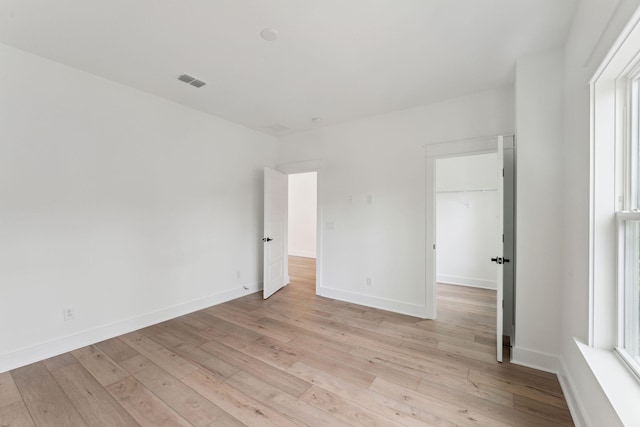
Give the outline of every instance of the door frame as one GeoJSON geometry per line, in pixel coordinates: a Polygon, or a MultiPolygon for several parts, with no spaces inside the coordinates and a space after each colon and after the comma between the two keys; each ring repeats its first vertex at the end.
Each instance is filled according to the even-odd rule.
{"type": "MultiPolygon", "coordinates": [[[[276,169],[282,173],[289,175],[312,172],[316,172],[316,236],[316,295],[322,296],[322,249],[323,245],[322,208],[321,202],[322,198],[322,160],[310,160],[308,161],[302,161],[285,163],[277,165],[276,169]]],[[[286,252],[286,262],[285,267],[287,283],[289,282],[288,247],[288,239],[285,246],[286,252]]],[[[288,222],[287,220],[286,228],[287,240],[288,238],[288,222]]]]}
{"type": "Polygon", "coordinates": [[[503,136],[504,148],[515,148],[514,134],[504,134],[472,139],[451,141],[425,145],[426,157],[426,243],[425,294],[425,319],[436,319],[437,315],[436,257],[436,175],[435,164],[437,159],[453,157],[459,157],[497,152],[498,138],[503,136]]]}

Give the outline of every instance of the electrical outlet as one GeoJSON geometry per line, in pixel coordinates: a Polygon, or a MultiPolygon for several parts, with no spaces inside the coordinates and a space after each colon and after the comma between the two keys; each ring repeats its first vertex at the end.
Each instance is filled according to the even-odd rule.
{"type": "Polygon", "coordinates": [[[73,307],[65,307],[63,310],[63,317],[64,321],[67,321],[75,319],[75,308],[73,307]]]}
{"type": "Polygon", "coordinates": [[[372,286],[372,278],[370,277],[366,277],[366,285],[368,286],[372,286]]]}

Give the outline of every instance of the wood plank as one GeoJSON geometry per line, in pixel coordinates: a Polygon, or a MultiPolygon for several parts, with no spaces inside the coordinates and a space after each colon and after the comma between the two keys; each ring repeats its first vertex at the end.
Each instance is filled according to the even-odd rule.
{"type": "Polygon", "coordinates": [[[163,346],[148,338],[140,334],[134,332],[121,336],[122,340],[137,351],[161,367],[170,372],[179,379],[189,374],[198,370],[198,367],[163,346]]]}
{"type": "Polygon", "coordinates": [[[415,407],[422,408],[436,416],[446,419],[461,426],[512,427],[513,425],[487,416],[460,402],[451,402],[427,396],[416,391],[412,391],[381,379],[376,379],[369,389],[377,392],[398,401],[403,401],[415,407]]]}
{"type": "Polygon", "coordinates": [[[128,412],[138,423],[144,426],[177,426],[188,427],[190,424],[172,409],[132,377],[127,377],[106,387],[111,394],[128,412]]]}
{"type": "Polygon", "coordinates": [[[423,426],[425,422],[432,422],[436,420],[433,417],[408,405],[393,400],[378,393],[368,390],[363,390],[331,375],[313,368],[302,363],[297,363],[288,370],[288,371],[320,388],[361,407],[369,411],[399,423],[404,426],[423,426]]]}
{"type": "Polygon", "coordinates": [[[252,319],[245,314],[245,313],[234,310],[228,310],[220,309],[216,311],[215,318],[224,320],[262,335],[273,338],[282,342],[288,342],[296,336],[295,331],[293,331],[289,328],[278,328],[270,327],[257,319],[252,319]]]}
{"type": "Polygon", "coordinates": [[[267,379],[271,385],[293,396],[298,397],[302,395],[311,385],[285,371],[280,370],[255,358],[252,356],[241,352],[220,343],[214,342],[209,342],[200,347],[205,351],[236,367],[240,370],[259,378],[267,379]]]}
{"type": "Polygon", "coordinates": [[[12,376],[28,410],[36,425],[41,426],[83,426],[87,425],[78,412],[47,369],[42,363],[35,363],[12,371],[12,376]]]}
{"type": "Polygon", "coordinates": [[[70,353],[66,353],[44,360],[43,363],[47,368],[51,372],[69,365],[73,364],[78,363],[77,359],[70,353]]]}
{"type": "Polygon", "coordinates": [[[504,390],[520,396],[527,397],[534,400],[565,409],[567,408],[566,403],[561,393],[559,396],[556,392],[537,386],[535,383],[522,383],[509,377],[503,378],[484,372],[478,371],[474,369],[469,372],[469,380],[478,383],[489,385],[498,389],[504,390]]]}
{"type": "Polygon", "coordinates": [[[572,419],[570,413],[567,409],[545,404],[539,401],[518,395],[514,395],[514,407],[519,410],[543,419],[548,423],[557,423],[560,425],[573,425],[572,419]]]}
{"type": "Polygon", "coordinates": [[[89,346],[73,351],[72,353],[77,360],[94,376],[101,385],[105,386],[118,381],[128,376],[127,372],[120,367],[96,346],[89,346]]]}
{"type": "Polygon", "coordinates": [[[283,343],[278,342],[267,337],[263,337],[238,347],[237,349],[253,356],[279,369],[285,370],[302,358],[310,365],[339,377],[347,381],[358,385],[362,387],[367,387],[373,380],[375,376],[369,372],[344,365],[333,360],[302,348],[283,343]]]}
{"type": "Polygon", "coordinates": [[[32,418],[23,401],[22,400],[0,407],[0,426],[5,427],[31,427],[35,426],[32,418]]]}
{"type": "Polygon", "coordinates": [[[210,427],[246,427],[246,425],[237,419],[227,413],[224,413],[214,420],[210,427]]]}
{"type": "Polygon", "coordinates": [[[238,371],[238,368],[197,347],[195,347],[189,344],[184,344],[173,348],[173,351],[200,368],[222,379],[228,378],[233,375],[238,371]]]}
{"type": "MultiPolygon", "coordinates": [[[[389,380],[395,383],[411,389],[416,389],[420,381],[420,377],[413,373],[408,373],[404,371],[372,362],[366,358],[358,357],[348,352],[343,351],[331,344],[328,340],[307,335],[302,335],[289,343],[292,345],[301,348],[330,360],[339,360],[341,364],[347,365],[350,368],[389,380]]],[[[332,370],[332,376],[336,376],[335,370],[332,370]]],[[[303,360],[307,360],[306,356],[303,360]]]]}
{"type": "Polygon", "coordinates": [[[9,371],[8,372],[0,373],[0,408],[6,406],[10,405],[14,403],[22,401],[22,397],[9,371]]]}
{"type": "Polygon", "coordinates": [[[312,426],[320,425],[333,426],[348,426],[348,424],[326,412],[286,393],[264,381],[244,372],[240,371],[226,381],[226,382],[238,390],[257,399],[262,402],[266,402],[269,406],[282,413],[286,413],[289,417],[304,424],[312,426]]]}
{"type": "Polygon", "coordinates": [[[210,425],[225,412],[212,403],[149,360],[139,355],[122,362],[122,366],[134,376],[143,385],[194,426],[200,426],[205,427],[210,425]]]}
{"type": "Polygon", "coordinates": [[[272,409],[268,406],[239,391],[213,376],[205,373],[201,371],[197,371],[183,378],[182,381],[201,394],[235,418],[248,425],[273,426],[282,426],[295,425],[295,422],[272,409]]]}
{"type": "Polygon", "coordinates": [[[135,356],[139,354],[139,353],[120,339],[118,338],[113,338],[96,344],[96,346],[113,360],[117,363],[135,356]]]}
{"type": "Polygon", "coordinates": [[[317,386],[313,386],[302,396],[302,400],[312,405],[322,409],[334,415],[350,425],[357,426],[399,426],[401,425],[389,419],[367,410],[317,386]]]}
{"type": "Polygon", "coordinates": [[[135,421],[113,398],[89,372],[80,364],[76,363],[54,370],[52,374],[62,389],[86,422],[90,425],[119,426],[135,426],[139,425],[135,421]]]}
{"type": "Polygon", "coordinates": [[[505,391],[480,383],[475,383],[469,379],[463,378],[453,375],[446,375],[445,373],[435,372],[414,371],[415,374],[421,378],[420,382],[417,388],[418,391],[439,386],[443,386],[496,403],[509,407],[513,407],[514,403],[514,397],[512,393],[505,391]]]}
{"type": "Polygon", "coordinates": [[[421,394],[430,398],[448,402],[455,402],[469,410],[495,420],[497,422],[504,422],[510,425],[524,424],[528,426],[547,427],[555,426],[558,424],[540,418],[529,413],[514,409],[512,405],[506,405],[481,397],[440,384],[428,382],[423,380],[417,391],[421,394]]]}

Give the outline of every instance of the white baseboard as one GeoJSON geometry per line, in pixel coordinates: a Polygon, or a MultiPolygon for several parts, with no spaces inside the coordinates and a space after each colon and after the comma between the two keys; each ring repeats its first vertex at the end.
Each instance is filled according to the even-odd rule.
{"type": "Polygon", "coordinates": [[[496,290],[497,286],[496,281],[476,278],[462,277],[457,276],[441,275],[437,275],[436,280],[439,283],[458,285],[480,288],[496,290]]]}
{"type": "Polygon", "coordinates": [[[423,305],[419,305],[388,299],[357,293],[324,287],[319,288],[319,295],[325,297],[356,304],[380,309],[421,318],[426,318],[426,307],[423,305]]]}
{"type": "Polygon", "coordinates": [[[315,259],[316,257],[316,253],[312,251],[301,251],[289,249],[288,254],[288,255],[315,259]]]}
{"type": "Polygon", "coordinates": [[[516,346],[512,348],[512,363],[532,368],[551,373],[556,374],[560,373],[560,360],[558,356],[550,354],[527,349],[516,346]]]}
{"type": "Polygon", "coordinates": [[[569,372],[563,358],[560,356],[560,371],[557,376],[574,423],[576,427],[589,427],[590,425],[585,416],[586,413],[573,379],[569,376],[569,372]]]}
{"type": "Polygon", "coordinates": [[[68,336],[59,338],[33,346],[0,355],[0,373],[4,372],[36,362],[89,345],[149,326],[247,295],[262,290],[262,282],[245,285],[250,289],[245,289],[241,286],[199,299],[190,301],[116,322],[68,336]]]}

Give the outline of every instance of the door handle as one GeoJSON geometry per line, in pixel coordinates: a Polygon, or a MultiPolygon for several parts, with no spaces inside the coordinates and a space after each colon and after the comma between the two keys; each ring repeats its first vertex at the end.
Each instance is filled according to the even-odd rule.
{"type": "Polygon", "coordinates": [[[496,262],[497,264],[502,265],[502,264],[510,262],[510,260],[505,258],[499,257],[495,257],[497,258],[491,258],[491,259],[492,262],[496,262]]]}
{"type": "Polygon", "coordinates": [[[264,243],[265,242],[269,242],[273,240],[272,238],[266,237],[262,239],[264,243]]]}

